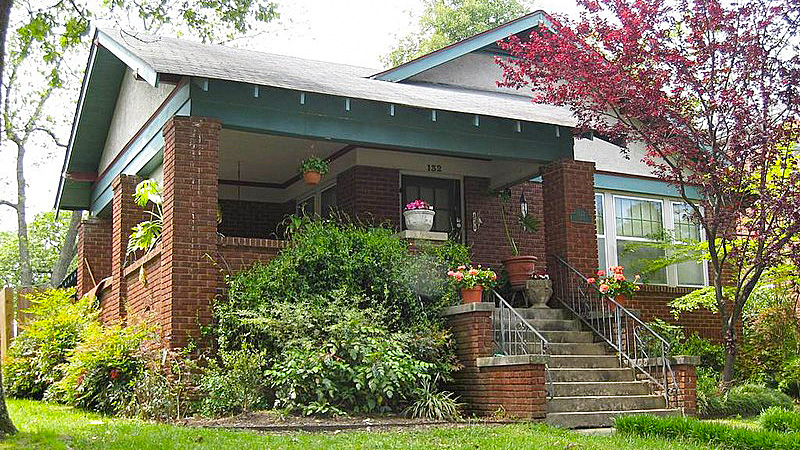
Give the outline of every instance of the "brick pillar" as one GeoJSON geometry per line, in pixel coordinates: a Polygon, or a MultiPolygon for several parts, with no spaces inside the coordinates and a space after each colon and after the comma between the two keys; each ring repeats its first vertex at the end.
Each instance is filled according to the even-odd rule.
{"type": "Polygon", "coordinates": [[[77,242],[77,294],[80,298],[104,278],[111,276],[112,224],[110,220],[94,218],[81,221],[79,228],[77,242]]]}
{"type": "Polygon", "coordinates": [[[101,309],[101,317],[104,322],[119,320],[125,316],[126,286],[123,274],[126,261],[127,246],[131,230],[135,225],[148,218],[143,209],[136,204],[133,196],[136,186],[141,180],[138,176],[121,174],[112,181],[113,197],[112,203],[111,266],[111,273],[112,279],[110,293],[102,300],[101,309]]]}
{"type": "Polygon", "coordinates": [[[219,142],[221,123],[214,119],[198,117],[182,117],[176,116],[165,125],[163,131],[165,142],[163,163],[164,171],[164,220],[162,236],[162,286],[165,302],[160,320],[165,338],[173,348],[184,347],[190,340],[199,338],[199,325],[211,323],[211,310],[210,305],[220,281],[218,270],[213,265],[209,258],[214,256],[216,252],[219,142]]]}
{"type": "Polygon", "coordinates": [[[568,160],[560,160],[547,165],[543,171],[543,205],[546,248],[548,255],[558,255],[583,274],[588,277],[598,269],[595,217],[594,182],[595,165],[591,162],[568,160]]]}
{"type": "Polygon", "coordinates": [[[696,417],[698,412],[697,409],[697,379],[695,363],[699,363],[699,358],[694,358],[682,356],[676,356],[672,367],[678,389],[678,406],[682,407],[686,415],[696,417]]]}
{"type": "Polygon", "coordinates": [[[456,343],[456,354],[463,367],[453,374],[454,381],[451,388],[465,405],[468,413],[485,416],[501,412],[508,418],[543,419],[546,414],[546,395],[545,372],[549,357],[532,355],[493,357],[494,352],[492,316],[494,309],[494,304],[490,302],[459,305],[445,309],[443,313],[456,343]]]}

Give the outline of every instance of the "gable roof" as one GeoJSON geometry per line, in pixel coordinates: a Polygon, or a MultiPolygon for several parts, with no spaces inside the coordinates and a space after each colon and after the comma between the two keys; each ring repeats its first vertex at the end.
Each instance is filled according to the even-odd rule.
{"type": "Polygon", "coordinates": [[[539,10],[506,23],[419,57],[400,65],[372,75],[372,78],[385,81],[398,82],[406,80],[420,73],[469,53],[492,46],[497,42],[516,34],[532,29],[537,26],[544,25],[550,27],[551,19],[544,11],[539,10]]]}

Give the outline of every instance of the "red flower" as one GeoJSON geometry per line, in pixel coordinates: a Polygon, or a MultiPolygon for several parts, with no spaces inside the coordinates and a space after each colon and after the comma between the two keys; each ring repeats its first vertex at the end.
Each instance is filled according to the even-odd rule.
{"type": "Polygon", "coordinates": [[[109,375],[112,380],[115,380],[119,379],[120,375],[120,371],[117,369],[112,369],[109,375]]]}

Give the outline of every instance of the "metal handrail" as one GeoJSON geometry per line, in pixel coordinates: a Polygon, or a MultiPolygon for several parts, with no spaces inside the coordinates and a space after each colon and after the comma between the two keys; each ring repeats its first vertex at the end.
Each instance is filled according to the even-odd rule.
{"type": "Polygon", "coordinates": [[[554,297],[618,353],[621,364],[626,365],[643,374],[662,392],[668,405],[677,404],[678,387],[669,359],[670,344],[660,335],[629,310],[620,304],[613,298],[600,292],[586,277],[556,254],[551,256],[558,263],[549,267],[565,269],[565,271],[558,270],[554,282],[554,297]],[[658,371],[655,375],[647,368],[658,367],[658,371]],[[655,341],[655,348],[647,341],[655,341]],[[654,360],[652,356],[661,356],[654,360]],[[653,355],[657,351],[661,355],[653,355]]]}

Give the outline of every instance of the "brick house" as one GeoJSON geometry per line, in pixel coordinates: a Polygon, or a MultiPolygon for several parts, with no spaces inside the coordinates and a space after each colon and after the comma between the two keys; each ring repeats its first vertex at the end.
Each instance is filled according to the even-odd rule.
{"type": "MultiPolygon", "coordinates": [[[[224,289],[221,271],[234,271],[258,261],[269,261],[282,247],[280,223],[289,213],[304,212],[326,216],[334,209],[365,221],[384,222],[402,230],[402,204],[420,197],[432,203],[438,212],[434,228],[470,246],[475,262],[495,267],[510,253],[503,236],[498,200],[490,191],[510,187],[512,204],[524,200],[542,225],[538,233],[526,234],[514,227],[522,252],[537,256],[541,269],[553,271],[553,254],[584,274],[619,263],[633,270],[650,254],[621,252],[627,243],[644,240],[651,231],[670,228],[687,236],[700,237],[699,229],[686,221],[675,189],[651,176],[640,148],[632,148],[630,160],[622,157],[617,146],[600,139],[574,139],[571,130],[575,122],[568,110],[532,103],[526,93],[496,87],[501,71],[494,63],[498,40],[528,31],[548,21],[545,13],[536,12],[389,70],[382,71],[106,29],[96,30],[58,192],[57,207],[91,212],[78,231],[78,293],[83,295],[105,279],[100,289],[103,321],[147,313],[162,326],[165,339],[178,348],[199,334],[199,325],[211,322],[209,301],[224,289]],[[165,211],[162,240],[157,249],[134,260],[125,256],[130,228],[146,217],[131,199],[137,181],[152,177],[162,184],[165,211]],[[327,159],[332,170],[315,188],[305,185],[296,171],[300,161],[313,155],[327,159]]],[[[654,274],[630,306],[646,321],[658,317],[671,320],[666,302],[707,282],[707,267],[688,263],[654,274]]],[[[717,338],[717,318],[699,311],[681,319],[689,331],[717,338]]]]}

